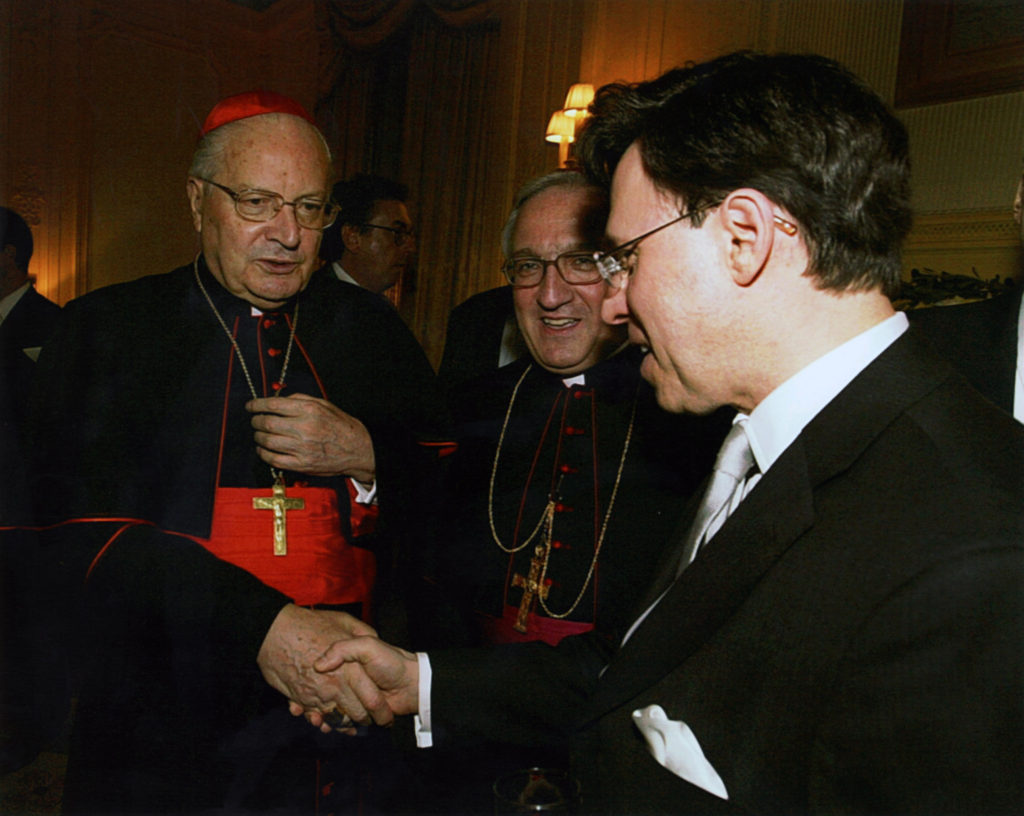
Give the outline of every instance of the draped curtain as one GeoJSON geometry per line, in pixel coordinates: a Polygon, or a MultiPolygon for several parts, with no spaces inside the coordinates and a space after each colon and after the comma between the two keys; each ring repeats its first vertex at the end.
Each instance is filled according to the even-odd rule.
{"type": "Polygon", "coordinates": [[[333,0],[326,8],[326,25],[333,47],[322,74],[317,115],[335,155],[335,170],[341,179],[361,170],[393,177],[410,186],[410,208],[417,223],[418,260],[416,269],[397,286],[391,296],[434,364],[440,359],[448,310],[470,294],[500,281],[498,239],[501,224],[494,214],[506,206],[487,207],[491,165],[486,147],[502,121],[493,82],[498,72],[499,27],[494,0],[333,0]],[[481,278],[480,266],[489,267],[481,278]]]}

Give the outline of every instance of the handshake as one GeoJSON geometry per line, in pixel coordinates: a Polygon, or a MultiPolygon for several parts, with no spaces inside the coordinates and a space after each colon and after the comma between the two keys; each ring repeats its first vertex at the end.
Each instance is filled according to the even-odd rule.
{"type": "Polygon", "coordinates": [[[347,718],[339,729],[354,733],[354,724],[390,726],[396,715],[417,713],[419,705],[419,670],[417,656],[380,641],[372,627],[346,613],[322,610],[316,611],[290,604],[282,609],[269,629],[260,649],[257,661],[265,680],[288,699],[290,712],[295,716],[302,716],[325,733],[334,730],[324,717],[336,712],[347,718]]]}

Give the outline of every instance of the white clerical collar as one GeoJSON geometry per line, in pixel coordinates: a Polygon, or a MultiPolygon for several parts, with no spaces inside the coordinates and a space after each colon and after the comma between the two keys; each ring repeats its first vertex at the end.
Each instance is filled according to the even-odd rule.
{"type": "Polygon", "coordinates": [[[1015,390],[1013,408],[1013,415],[1020,422],[1024,423],[1024,298],[1022,298],[1018,314],[1017,327],[1017,344],[1015,390]]]}
{"type": "MultiPolygon", "coordinates": [[[[563,384],[567,389],[575,385],[584,386],[586,383],[586,371],[571,377],[563,378],[563,384]]],[[[607,360],[617,355],[630,346],[629,340],[625,341],[604,359],[607,360]]]]}
{"type": "Polygon", "coordinates": [[[7,317],[24,294],[27,292],[31,285],[31,281],[26,281],[24,284],[7,295],[0,300],[0,323],[7,317]]]}
{"type": "Polygon", "coordinates": [[[760,473],[765,473],[815,416],[878,356],[906,331],[909,323],[904,312],[897,313],[830,351],[802,369],[773,390],[750,414],[746,429],[760,473]]]}

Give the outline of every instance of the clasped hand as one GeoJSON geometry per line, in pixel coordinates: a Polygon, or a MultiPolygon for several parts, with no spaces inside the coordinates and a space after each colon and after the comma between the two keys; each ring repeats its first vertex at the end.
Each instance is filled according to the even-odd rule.
{"type": "Polygon", "coordinates": [[[290,604],[282,609],[268,631],[259,653],[258,664],[267,682],[288,698],[291,714],[305,718],[326,733],[333,729],[324,720],[324,714],[337,710],[359,724],[391,725],[396,715],[415,713],[418,709],[419,668],[416,655],[381,642],[372,627],[345,613],[309,610],[290,604]]]}

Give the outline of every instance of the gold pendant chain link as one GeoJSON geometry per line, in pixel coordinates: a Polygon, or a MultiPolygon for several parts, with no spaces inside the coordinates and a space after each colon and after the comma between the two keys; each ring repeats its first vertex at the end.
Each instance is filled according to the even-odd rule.
{"type": "MultiPolygon", "coordinates": [[[[198,268],[199,253],[193,261],[194,276],[199,288],[232,346],[241,368],[253,399],[258,399],[259,396],[239,345],[213,301],[201,279],[198,268]]],[[[290,325],[290,334],[280,375],[276,381],[283,387],[288,368],[296,335],[299,305],[296,300],[290,325]]],[[[272,476],[277,480],[282,478],[282,474],[271,466],[272,476]]]]}
{"type": "MultiPolygon", "coordinates": [[[[500,455],[513,407],[520,387],[532,368],[532,362],[517,381],[510,398],[499,437],[491,472],[488,497],[488,517],[493,540],[502,551],[509,554],[517,553],[526,547],[542,532],[542,567],[539,581],[543,586],[550,559],[556,501],[550,497],[533,532],[518,546],[508,547],[503,544],[496,529],[494,518],[494,488],[500,455]]],[[[543,596],[538,594],[538,600],[545,613],[551,618],[564,619],[574,611],[582,600],[593,577],[615,503],[634,427],[638,397],[634,396],[629,423],[613,487],[599,533],[588,572],[579,593],[569,609],[561,613],[553,612],[548,606],[543,596]]]]}
{"type": "Polygon", "coordinates": [[[494,517],[494,490],[500,455],[512,410],[520,387],[533,367],[532,362],[527,367],[517,382],[511,395],[504,419],[496,449],[490,477],[488,499],[488,518],[493,540],[502,551],[509,554],[516,553],[528,546],[536,537],[544,527],[546,521],[553,517],[555,501],[549,500],[536,526],[526,539],[518,546],[506,547],[502,542],[496,528],[494,517]]]}

